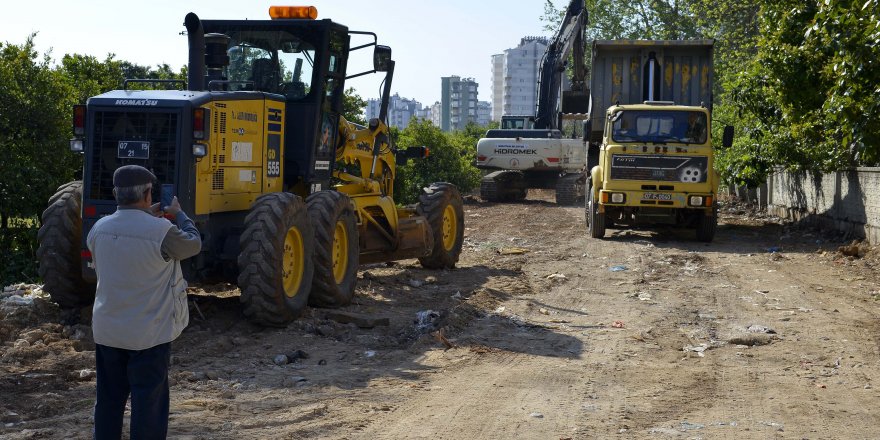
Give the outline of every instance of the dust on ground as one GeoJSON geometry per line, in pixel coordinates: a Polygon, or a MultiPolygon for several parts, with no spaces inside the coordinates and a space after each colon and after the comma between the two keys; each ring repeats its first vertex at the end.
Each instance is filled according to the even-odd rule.
{"type": "MultiPolygon", "coordinates": [[[[362,267],[354,304],[337,311],[314,309],[285,329],[263,329],[242,320],[234,286],[202,286],[192,291],[191,325],[173,345],[170,437],[198,439],[287,438],[375,439],[420,438],[879,438],[876,389],[880,376],[878,251],[847,238],[791,226],[736,203],[725,204],[715,243],[696,243],[692,231],[662,229],[655,231],[610,230],[606,240],[589,239],[583,227],[583,208],[555,206],[550,193],[537,191],[522,204],[489,204],[467,197],[465,246],[457,270],[428,272],[413,260],[362,267]]],[[[21,285],[4,288],[0,303],[0,438],[89,438],[94,397],[94,351],[86,310],[77,316],[61,313],[36,286],[21,285]]]]}

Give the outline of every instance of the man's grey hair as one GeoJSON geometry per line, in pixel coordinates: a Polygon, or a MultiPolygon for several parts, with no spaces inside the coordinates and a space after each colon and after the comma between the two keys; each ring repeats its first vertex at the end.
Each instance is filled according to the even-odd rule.
{"type": "Polygon", "coordinates": [[[144,199],[144,193],[153,185],[150,183],[127,187],[115,187],[113,191],[117,204],[122,206],[135,204],[144,199]]]}

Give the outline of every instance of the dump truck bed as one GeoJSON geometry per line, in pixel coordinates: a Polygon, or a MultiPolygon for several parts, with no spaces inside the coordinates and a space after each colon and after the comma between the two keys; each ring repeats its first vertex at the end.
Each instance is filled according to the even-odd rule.
{"type": "Polygon", "coordinates": [[[595,40],[592,46],[592,62],[590,86],[593,101],[591,115],[592,124],[591,141],[600,143],[606,110],[614,104],[635,104],[650,100],[657,101],[671,101],[678,105],[705,106],[711,110],[712,106],[713,64],[713,50],[714,40],[595,40]],[[654,82],[649,81],[651,58],[656,60],[654,82]]]}

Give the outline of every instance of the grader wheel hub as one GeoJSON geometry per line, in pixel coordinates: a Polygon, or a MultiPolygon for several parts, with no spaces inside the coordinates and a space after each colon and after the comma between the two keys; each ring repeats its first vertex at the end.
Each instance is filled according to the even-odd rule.
{"type": "Polygon", "coordinates": [[[348,251],[349,240],[345,225],[342,221],[338,221],[335,226],[332,253],[333,275],[337,284],[342,283],[346,274],[349,256],[348,251]]]}
{"type": "Polygon", "coordinates": [[[454,207],[450,204],[445,207],[443,215],[442,232],[442,244],[445,250],[451,251],[455,244],[457,235],[457,215],[454,207]]]}
{"type": "Polygon", "coordinates": [[[282,266],[282,281],[286,297],[291,297],[295,296],[299,288],[303,278],[305,253],[303,238],[301,233],[297,227],[292,227],[287,232],[284,243],[282,266]]]}

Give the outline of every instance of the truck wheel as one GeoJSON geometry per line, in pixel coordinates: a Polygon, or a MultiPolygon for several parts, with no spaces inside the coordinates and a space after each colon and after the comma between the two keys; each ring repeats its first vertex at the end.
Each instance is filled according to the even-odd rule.
{"type": "Polygon", "coordinates": [[[43,288],[61,308],[70,309],[90,304],[94,301],[95,285],[83,280],[81,255],[82,229],[81,207],[82,199],[82,181],[73,181],[59,187],[56,193],[49,199],[49,205],[42,214],[42,225],[39,230],[37,255],[39,262],[38,272],[44,283],[43,288]]]}
{"type": "Polygon", "coordinates": [[[453,268],[458,260],[462,249],[464,226],[464,215],[462,199],[456,187],[448,183],[434,183],[421,195],[417,210],[418,214],[426,218],[431,228],[434,244],[433,248],[428,256],[419,258],[421,265],[429,269],[442,269],[453,268]]]}
{"type": "Polygon", "coordinates": [[[313,259],[315,269],[309,301],[311,305],[323,307],[340,307],[349,304],[354,296],[357,279],[357,272],[359,261],[359,244],[357,224],[351,201],[347,195],[336,191],[320,191],[308,196],[306,203],[315,235],[313,259]]]}
{"type": "Polygon", "coordinates": [[[599,213],[599,206],[594,199],[594,194],[591,190],[587,206],[588,229],[589,235],[593,238],[604,238],[605,232],[605,213],[599,213]]]}
{"type": "Polygon", "coordinates": [[[696,233],[696,237],[698,241],[709,243],[713,241],[717,226],[717,208],[714,208],[712,216],[700,215],[697,224],[696,233]]]}
{"type": "Polygon", "coordinates": [[[306,207],[301,198],[292,193],[268,193],[258,198],[245,219],[246,227],[240,239],[241,252],[238,257],[239,275],[238,280],[245,317],[258,324],[270,326],[283,326],[300,315],[307,303],[314,270],[312,255],[314,236],[306,207]]]}

